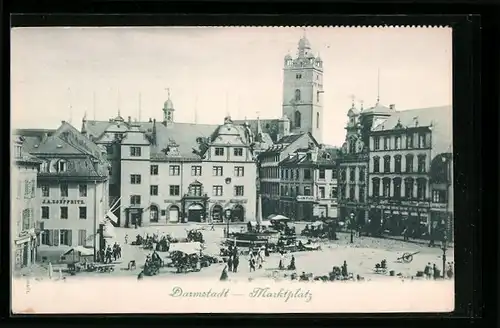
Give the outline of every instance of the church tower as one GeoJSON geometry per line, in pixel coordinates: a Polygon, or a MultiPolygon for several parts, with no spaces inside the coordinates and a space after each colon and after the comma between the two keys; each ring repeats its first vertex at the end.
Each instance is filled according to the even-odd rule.
{"type": "Polygon", "coordinates": [[[292,58],[289,54],[285,56],[284,63],[283,96],[283,115],[286,115],[290,121],[290,129],[291,133],[303,133],[310,132],[319,143],[322,143],[323,131],[323,63],[320,57],[316,56],[312,53],[310,43],[304,35],[298,43],[298,52],[296,58],[292,58]]]}
{"type": "Polygon", "coordinates": [[[163,114],[164,112],[163,118],[164,116],[163,122],[165,126],[174,122],[174,113],[175,111],[172,100],[170,98],[170,92],[167,88],[168,94],[168,99],[165,101],[163,109],[163,114]]]}

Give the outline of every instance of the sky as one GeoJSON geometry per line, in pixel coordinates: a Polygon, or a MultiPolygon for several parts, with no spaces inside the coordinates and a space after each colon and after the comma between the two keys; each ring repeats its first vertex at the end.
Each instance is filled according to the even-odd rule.
{"type": "Polygon", "coordinates": [[[313,52],[320,55],[324,63],[324,113],[323,142],[340,147],[345,139],[346,116],[354,97],[357,108],[363,102],[365,108],[375,105],[379,89],[381,104],[394,104],[400,110],[447,105],[452,105],[452,36],[450,28],[361,28],[217,27],[192,27],[38,28],[16,28],[11,30],[11,91],[12,127],[17,128],[57,128],[63,119],[80,128],[83,115],[89,119],[108,120],[120,113],[125,119],[129,116],[143,120],[151,118],[162,119],[162,109],[169,88],[175,110],[175,121],[217,124],[228,114],[234,119],[255,118],[277,118],[282,117],[284,56],[288,53],[295,56],[299,39],[305,34],[310,41],[313,52]]]}

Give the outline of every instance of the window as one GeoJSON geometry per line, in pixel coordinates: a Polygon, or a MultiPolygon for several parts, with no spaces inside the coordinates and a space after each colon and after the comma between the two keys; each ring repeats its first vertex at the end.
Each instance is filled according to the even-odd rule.
{"type": "Polygon", "coordinates": [[[235,186],[234,188],[235,192],[235,196],[244,196],[244,186],[235,186]]]}
{"type": "Polygon", "coordinates": [[[424,155],[419,155],[418,158],[418,172],[421,173],[425,173],[426,171],[426,156],[424,155]]]}
{"type": "Polygon", "coordinates": [[[194,176],[201,176],[202,174],[202,167],[200,166],[192,166],[191,169],[191,175],[194,176]]]}
{"type": "Polygon", "coordinates": [[[342,169],[341,172],[340,177],[341,175],[341,181],[346,181],[346,176],[347,172],[346,174],[346,169],[342,169]]]}
{"type": "Polygon", "coordinates": [[[326,195],[325,192],[325,187],[319,187],[318,189],[319,193],[319,197],[322,199],[324,199],[326,195]]]}
{"type": "Polygon", "coordinates": [[[158,185],[151,185],[150,188],[150,195],[153,196],[157,196],[158,194],[158,185]]]}
{"type": "Polygon", "coordinates": [[[42,185],[41,188],[42,193],[42,197],[49,197],[50,195],[50,189],[48,185],[42,185]]]}
{"type": "Polygon", "coordinates": [[[384,178],[383,181],[383,197],[387,198],[390,197],[390,186],[391,180],[388,178],[384,178]]]}
{"type": "Polygon", "coordinates": [[[215,148],[215,156],[224,156],[224,148],[220,147],[216,147],[218,148],[215,148]]]}
{"type": "Polygon", "coordinates": [[[131,195],[130,198],[130,204],[133,205],[139,206],[141,203],[141,196],[139,195],[131,195]]]}
{"type": "Polygon", "coordinates": [[[361,202],[365,202],[365,192],[364,188],[359,188],[359,194],[358,198],[359,196],[359,201],[361,202]]]}
{"type": "Polygon", "coordinates": [[[22,230],[28,230],[31,228],[30,225],[30,219],[31,213],[30,209],[24,209],[22,212],[22,230]]]}
{"type": "Polygon", "coordinates": [[[190,193],[190,195],[194,196],[198,196],[198,197],[202,195],[202,186],[200,185],[192,185],[189,187],[190,193]]]}
{"type": "Polygon", "coordinates": [[[356,153],[356,145],[355,140],[354,138],[350,138],[348,142],[348,151],[351,155],[352,154],[356,153]]]}
{"type": "Polygon", "coordinates": [[[349,178],[350,182],[355,182],[355,177],[356,173],[355,168],[350,168],[350,172],[349,173],[350,177],[349,178]]]}
{"type": "Polygon", "coordinates": [[[150,174],[153,175],[158,175],[158,165],[151,165],[150,168],[150,174]]]}
{"type": "Polygon", "coordinates": [[[300,170],[298,169],[296,169],[296,173],[295,177],[296,175],[296,180],[299,180],[300,178],[300,170]]]}
{"type": "Polygon", "coordinates": [[[294,170],[292,170],[294,169],[290,170],[290,180],[294,180],[294,170]]]}
{"type": "Polygon", "coordinates": [[[79,218],[82,219],[87,219],[87,207],[79,207],[79,218]]]}
{"type": "Polygon", "coordinates": [[[412,154],[408,154],[407,156],[406,154],[406,172],[409,173],[413,172],[413,166],[414,156],[412,154]]]}
{"type": "Polygon", "coordinates": [[[213,169],[213,176],[222,176],[223,174],[223,167],[221,166],[214,166],[213,169]]]}
{"type": "Polygon", "coordinates": [[[130,176],[131,184],[141,184],[141,175],[135,174],[131,174],[130,176]]]}
{"type": "Polygon", "coordinates": [[[213,196],[222,196],[223,194],[223,186],[221,185],[214,185],[213,188],[213,196]]]}
{"type": "Polygon", "coordinates": [[[384,173],[389,173],[390,171],[390,158],[391,160],[390,156],[386,155],[385,157],[384,155],[384,173]]]}
{"type": "Polygon", "coordinates": [[[359,168],[359,180],[360,182],[364,182],[365,180],[365,169],[363,168],[359,168]]]}
{"type": "Polygon", "coordinates": [[[417,182],[417,198],[420,200],[424,200],[426,197],[426,190],[427,180],[423,179],[418,179],[417,182]]]}
{"type": "Polygon", "coordinates": [[[52,230],[43,230],[41,234],[41,244],[43,245],[47,245],[51,246],[52,244],[53,238],[52,234],[52,230]]]}
{"type": "Polygon", "coordinates": [[[414,198],[414,194],[413,190],[414,188],[414,180],[411,178],[407,178],[405,181],[405,197],[408,199],[412,199],[414,198]]]}
{"type": "Polygon", "coordinates": [[[72,230],[62,229],[60,231],[60,237],[59,242],[60,240],[60,245],[64,245],[71,246],[72,244],[72,230]]]}
{"type": "Polygon", "coordinates": [[[240,166],[236,166],[234,169],[235,176],[239,177],[243,177],[244,175],[244,167],[240,166]]]}
{"type": "Polygon", "coordinates": [[[374,142],[374,150],[379,150],[380,148],[380,137],[375,137],[373,138],[374,142]]]}
{"type": "Polygon", "coordinates": [[[401,162],[402,158],[401,155],[396,155],[395,158],[395,166],[394,171],[397,173],[401,173],[401,162]]]}
{"type": "Polygon", "coordinates": [[[130,147],[130,156],[136,157],[140,157],[141,155],[141,147],[132,147],[134,146],[130,147]]]}
{"type": "Polygon", "coordinates": [[[301,79],[302,77],[302,75],[300,74],[296,74],[296,79],[301,79]]]}
{"type": "Polygon", "coordinates": [[[178,165],[170,165],[169,168],[169,175],[172,176],[179,176],[180,174],[180,166],[178,165]]]}
{"type": "Polygon", "coordinates": [[[86,246],[86,230],[84,229],[79,229],[78,232],[78,246],[86,246]]]}
{"type": "Polygon", "coordinates": [[[279,195],[284,196],[285,195],[284,186],[281,186],[281,194],[279,195]]]}
{"type": "Polygon", "coordinates": [[[346,197],[346,183],[345,185],[344,183],[340,185],[339,195],[338,195],[340,199],[345,199],[346,197]]]}
{"type": "Polygon", "coordinates": [[[320,168],[319,171],[319,179],[325,179],[325,170],[324,168],[320,168]]]}
{"type": "Polygon", "coordinates": [[[317,112],[316,117],[316,128],[319,128],[320,126],[320,116],[319,112],[317,112]]]}
{"type": "Polygon", "coordinates": [[[281,178],[283,181],[284,177],[284,169],[281,169],[281,178]]]}
{"type": "Polygon", "coordinates": [[[446,203],[446,191],[442,190],[433,190],[432,193],[432,202],[435,203],[446,203]]]}
{"type": "MultiPolygon", "coordinates": [[[[319,102],[320,102],[320,93],[322,92],[318,91],[317,90],[316,97],[316,101],[319,102]]],[[[319,114],[318,115],[319,117],[319,114]]]]}
{"type": "Polygon", "coordinates": [[[401,137],[399,136],[398,135],[395,139],[395,149],[399,150],[400,148],[401,150],[401,137]]]}
{"type": "Polygon", "coordinates": [[[41,218],[44,219],[49,219],[50,215],[50,211],[48,206],[42,206],[41,209],[41,218]]]}
{"type": "Polygon", "coordinates": [[[389,137],[385,137],[384,140],[384,150],[389,150],[390,148],[390,141],[389,137]]]}
{"type": "Polygon", "coordinates": [[[401,198],[401,178],[395,178],[393,179],[394,191],[394,198],[401,198]]]}
{"type": "Polygon", "coordinates": [[[296,128],[300,128],[301,126],[301,113],[299,111],[295,111],[294,116],[294,125],[296,128]]]}
{"type": "Polygon", "coordinates": [[[407,149],[412,149],[414,144],[413,139],[413,134],[408,134],[406,138],[406,145],[407,149]]]}
{"type": "Polygon", "coordinates": [[[67,164],[65,160],[59,160],[57,163],[57,171],[60,172],[65,172],[67,168],[67,164]]]}
{"type": "Polygon", "coordinates": [[[60,207],[60,219],[68,219],[68,207],[60,207]]]}
{"type": "Polygon", "coordinates": [[[243,148],[234,148],[233,152],[234,154],[234,156],[243,156],[243,148]]]}
{"type": "Polygon", "coordinates": [[[304,180],[310,180],[311,178],[311,173],[310,169],[304,169],[304,180]]]}
{"type": "Polygon", "coordinates": [[[375,173],[379,173],[380,171],[380,158],[377,156],[373,158],[373,172],[375,173]]]}
{"type": "Polygon", "coordinates": [[[338,192],[337,187],[332,186],[330,192],[330,196],[332,199],[336,199],[338,195],[338,192]]]}
{"type": "Polygon", "coordinates": [[[301,91],[298,89],[296,89],[294,95],[295,93],[295,101],[300,101],[301,99],[301,91]]]}
{"type": "Polygon", "coordinates": [[[22,155],[22,147],[20,146],[15,146],[15,156],[16,158],[20,158],[22,155]]]}
{"type": "Polygon", "coordinates": [[[288,180],[289,178],[289,171],[287,168],[285,171],[285,179],[288,180]]]}
{"type": "Polygon", "coordinates": [[[304,196],[311,196],[311,187],[309,186],[304,186],[304,196]]]}
{"type": "Polygon", "coordinates": [[[295,195],[298,195],[296,196],[300,195],[300,193],[299,186],[295,186],[295,195]]]}
{"type": "Polygon", "coordinates": [[[424,133],[420,133],[419,136],[419,148],[425,148],[426,146],[426,135],[424,133]]]}
{"type": "Polygon", "coordinates": [[[61,184],[60,187],[60,191],[61,197],[68,197],[68,185],[66,184],[61,184]]]}
{"type": "Polygon", "coordinates": [[[354,186],[350,186],[349,189],[349,199],[354,201],[355,199],[355,188],[354,186]]]}
{"type": "Polygon", "coordinates": [[[79,196],[82,197],[87,197],[87,185],[83,185],[81,183],[79,186],[79,196]]]}
{"type": "Polygon", "coordinates": [[[180,194],[180,186],[178,185],[170,185],[169,188],[169,192],[170,196],[179,196],[180,194]]]}
{"type": "Polygon", "coordinates": [[[372,180],[373,196],[375,197],[379,197],[380,195],[380,179],[378,178],[373,178],[372,180]]]}
{"type": "Polygon", "coordinates": [[[108,155],[112,155],[113,153],[113,145],[107,145],[106,147],[106,151],[108,155]]]}

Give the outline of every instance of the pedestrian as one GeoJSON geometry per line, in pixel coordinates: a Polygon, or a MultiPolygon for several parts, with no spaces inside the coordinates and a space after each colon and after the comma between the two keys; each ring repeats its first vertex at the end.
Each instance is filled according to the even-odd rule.
{"type": "Polygon", "coordinates": [[[234,255],[230,254],[227,261],[227,266],[229,271],[232,272],[233,266],[233,256],[234,255]]]}
{"type": "Polygon", "coordinates": [[[215,231],[214,223],[212,221],[210,231],[215,231]]]}
{"type": "Polygon", "coordinates": [[[226,281],[228,279],[227,264],[223,269],[223,270],[220,277],[220,281],[226,281]]]}
{"type": "Polygon", "coordinates": [[[239,257],[236,253],[234,256],[233,263],[233,272],[236,273],[239,265],[239,257]]]}
{"type": "Polygon", "coordinates": [[[265,248],[265,256],[268,257],[270,256],[269,247],[267,242],[266,241],[265,248]]]}
{"type": "Polygon", "coordinates": [[[121,247],[118,243],[117,247],[118,257],[120,260],[121,256],[121,247]]]}
{"type": "Polygon", "coordinates": [[[345,279],[348,275],[348,270],[346,261],[344,261],[344,262],[341,269],[341,274],[345,279]]]}
{"type": "Polygon", "coordinates": [[[292,254],[290,265],[288,266],[288,270],[296,270],[295,259],[295,258],[292,254]]]}
{"type": "Polygon", "coordinates": [[[253,254],[250,255],[249,264],[250,268],[250,272],[255,271],[255,259],[253,254]]]}
{"type": "Polygon", "coordinates": [[[283,270],[284,268],[284,261],[285,259],[284,254],[283,252],[279,252],[281,253],[280,257],[279,266],[279,270],[283,270]]]}
{"type": "Polygon", "coordinates": [[[424,273],[427,279],[430,279],[431,277],[431,272],[432,268],[430,262],[425,266],[424,273]]]}
{"type": "Polygon", "coordinates": [[[433,264],[433,268],[432,269],[433,273],[433,277],[434,279],[438,279],[440,274],[439,270],[437,268],[436,264],[433,264]]]}
{"type": "Polygon", "coordinates": [[[128,244],[128,234],[126,234],[125,237],[125,244],[128,244]]]}
{"type": "Polygon", "coordinates": [[[105,263],[112,263],[112,255],[113,253],[110,246],[108,244],[108,247],[106,251],[105,258],[106,258],[105,263]]]}

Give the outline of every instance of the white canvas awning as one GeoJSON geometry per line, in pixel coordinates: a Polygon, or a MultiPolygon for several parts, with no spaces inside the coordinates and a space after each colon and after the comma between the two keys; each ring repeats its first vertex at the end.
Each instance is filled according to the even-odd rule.
{"type": "Polygon", "coordinates": [[[106,219],[111,220],[114,225],[117,225],[118,219],[115,214],[110,211],[109,210],[105,217],[106,219]]]}
{"type": "Polygon", "coordinates": [[[191,242],[189,243],[171,243],[170,246],[169,252],[179,251],[188,254],[192,254],[199,253],[202,249],[201,243],[197,242],[191,242]]]}
{"type": "Polygon", "coordinates": [[[277,215],[273,217],[272,216],[271,221],[287,221],[291,220],[291,219],[282,215],[277,215]]]}
{"type": "Polygon", "coordinates": [[[72,253],[70,252],[75,252],[80,254],[82,256],[92,256],[94,252],[93,253],[93,249],[86,248],[82,246],[75,246],[77,247],[73,247],[66,251],[63,255],[66,255],[72,253]]]}

